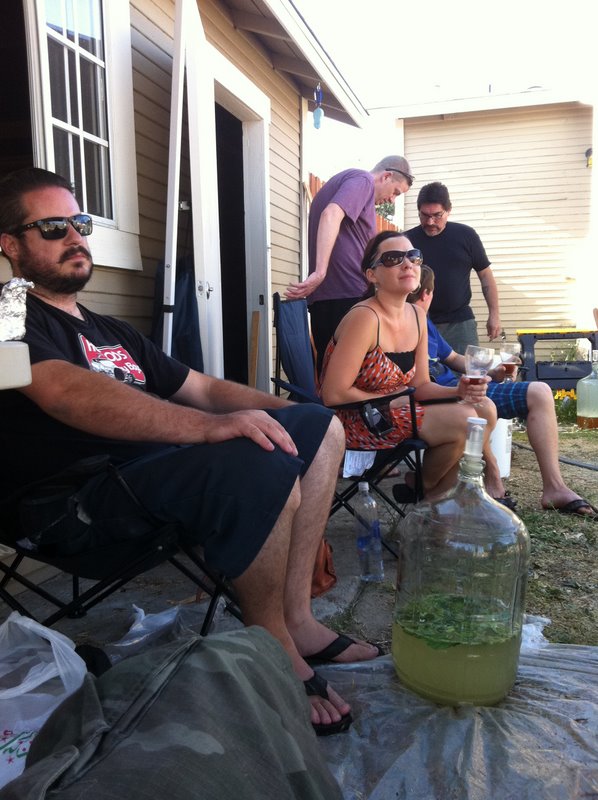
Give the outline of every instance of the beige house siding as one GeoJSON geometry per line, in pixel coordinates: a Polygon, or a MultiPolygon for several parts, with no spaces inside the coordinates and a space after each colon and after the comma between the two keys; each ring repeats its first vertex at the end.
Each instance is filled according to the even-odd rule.
{"type": "MultiPolygon", "coordinates": [[[[520,328],[584,327],[580,314],[579,292],[583,292],[583,275],[590,266],[584,255],[589,232],[591,171],[586,167],[585,152],[592,142],[592,109],[576,103],[561,104],[405,119],[405,143],[406,155],[417,177],[416,189],[406,196],[406,229],[418,224],[416,203],[418,187],[436,179],[445,183],[450,191],[453,208],[451,219],[471,225],[479,233],[487,251],[498,284],[502,322],[509,338],[520,328]]],[[[474,310],[481,340],[486,340],[487,309],[476,277],[472,281],[474,310]]]]}

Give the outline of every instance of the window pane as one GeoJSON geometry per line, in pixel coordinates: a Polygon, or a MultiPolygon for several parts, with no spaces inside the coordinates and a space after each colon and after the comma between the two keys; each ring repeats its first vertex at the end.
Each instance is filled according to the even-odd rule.
{"type": "Polygon", "coordinates": [[[74,183],[76,199],[82,209],[85,207],[83,202],[82,187],[82,180],[81,163],[78,137],[74,137],[70,134],[54,127],[53,137],[54,142],[55,172],[74,183]]]}
{"type": "Polygon", "coordinates": [[[76,57],[73,51],[69,50],[68,55],[69,85],[71,115],[70,122],[75,127],[79,126],[79,108],[77,90],[76,57]]]}
{"type": "Polygon", "coordinates": [[[46,0],[46,17],[47,25],[54,30],[62,34],[64,31],[63,6],[62,0],[46,0]]]}
{"type": "Polygon", "coordinates": [[[52,115],[56,118],[68,123],[67,100],[67,83],[65,79],[65,55],[63,47],[50,38],[48,38],[48,49],[52,115]]]}
{"type": "Polygon", "coordinates": [[[88,51],[103,61],[104,55],[102,23],[99,3],[95,0],[79,0],[78,9],[79,16],[78,20],[79,36],[79,43],[80,47],[88,51]]]}
{"type": "Polygon", "coordinates": [[[86,209],[89,213],[111,218],[112,214],[109,159],[108,158],[108,149],[87,141],[84,146],[85,154],[85,167],[87,183],[87,202],[86,209]]]}
{"type": "Polygon", "coordinates": [[[100,138],[107,139],[106,102],[104,84],[104,70],[83,57],[80,61],[81,69],[81,89],[83,124],[84,130],[100,138]]]}
{"type": "Polygon", "coordinates": [[[67,37],[71,42],[75,42],[75,25],[73,4],[73,0],[67,0],[66,5],[66,33],[67,37]]]}
{"type": "Polygon", "coordinates": [[[55,168],[76,184],[79,201],[83,210],[96,215],[111,218],[113,214],[110,150],[108,129],[107,66],[103,61],[104,52],[102,0],[47,0],[47,40],[55,154],[55,168]]]}

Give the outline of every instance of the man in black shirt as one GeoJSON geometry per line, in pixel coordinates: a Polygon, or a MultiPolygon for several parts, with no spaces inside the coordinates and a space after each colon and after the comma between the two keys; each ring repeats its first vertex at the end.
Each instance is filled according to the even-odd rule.
{"type": "Polygon", "coordinates": [[[425,262],[435,271],[436,288],[429,314],[432,321],[455,352],[463,354],[468,344],[479,345],[476,322],[470,305],[471,297],[470,277],[472,269],[477,273],[488,308],[489,314],[486,327],[489,339],[493,340],[500,335],[502,328],[499,311],[498,291],[490,263],[480,238],[474,229],[461,223],[447,222],[452,206],[447,187],[437,181],[422,187],[418,195],[417,204],[421,225],[404,232],[412,244],[423,252],[425,262]]]}
{"type": "MultiPolygon", "coordinates": [[[[1,434],[0,496],[7,497],[14,488],[45,477],[83,457],[107,452],[147,508],[160,520],[178,522],[191,542],[203,545],[207,560],[233,580],[246,625],[260,624],[281,642],[310,697],[312,722],[320,734],[345,729],[350,722],[349,706],[315,674],[305,659],[329,647],[339,637],[312,617],[309,593],[316,553],[326,524],[344,442],[343,429],[329,410],[317,405],[299,406],[256,390],[199,373],[168,357],[128,324],[90,311],[77,302],[77,294],[90,279],[93,268],[87,241],[94,225],[90,216],[81,213],[67,180],[35,167],[7,176],[0,184],[0,245],[16,276],[34,282],[28,298],[25,341],[30,347],[33,383],[23,389],[0,392],[1,434]]],[[[135,510],[105,476],[93,478],[79,494],[80,509],[100,536],[130,535],[135,528],[135,510]]],[[[378,649],[364,642],[346,643],[334,659],[352,661],[376,657],[378,649]]]]}

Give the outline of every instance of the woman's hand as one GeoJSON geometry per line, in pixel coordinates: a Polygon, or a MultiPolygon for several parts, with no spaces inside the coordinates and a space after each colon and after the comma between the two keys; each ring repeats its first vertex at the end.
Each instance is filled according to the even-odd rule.
{"type": "Polygon", "coordinates": [[[457,394],[460,399],[475,406],[483,400],[486,395],[487,385],[490,381],[490,377],[486,376],[473,378],[465,376],[462,376],[457,387],[457,394]]]}

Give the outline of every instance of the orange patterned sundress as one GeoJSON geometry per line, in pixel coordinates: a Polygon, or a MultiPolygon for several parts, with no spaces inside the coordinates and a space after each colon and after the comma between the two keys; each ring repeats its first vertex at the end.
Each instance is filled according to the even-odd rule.
{"type": "MultiPolygon", "coordinates": [[[[358,410],[337,410],[337,415],[344,426],[347,449],[366,450],[388,449],[394,447],[412,435],[412,429],[410,409],[408,404],[402,408],[389,408],[394,427],[389,433],[382,436],[374,434],[368,429],[358,410]]],[[[378,343],[375,348],[366,354],[354,383],[355,387],[366,392],[390,394],[401,391],[407,387],[415,374],[415,365],[405,373],[386,354],[378,343]]],[[[325,351],[321,376],[324,377],[330,357],[337,343],[332,338],[325,351]]],[[[423,419],[424,409],[416,403],[416,415],[418,430],[423,419]]]]}

